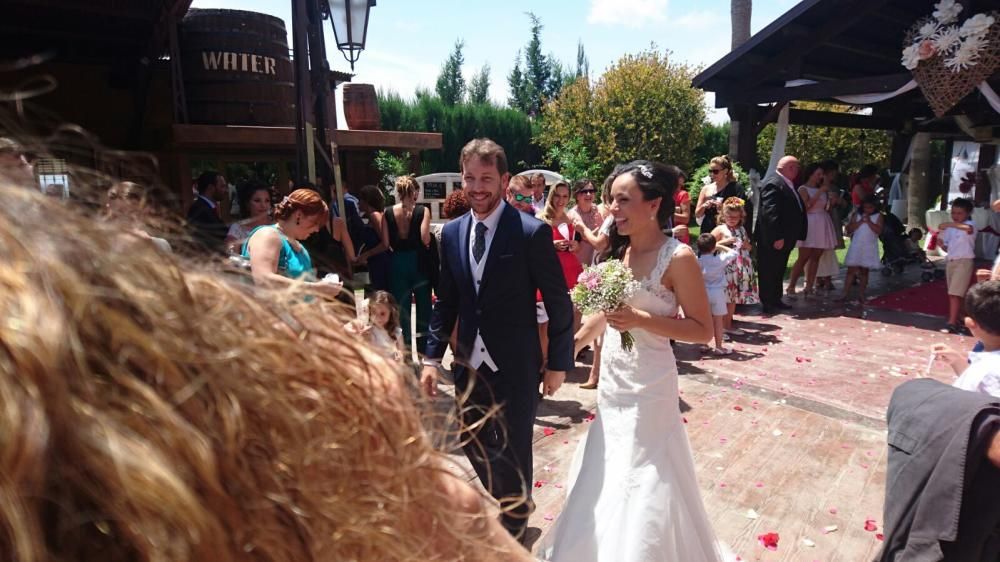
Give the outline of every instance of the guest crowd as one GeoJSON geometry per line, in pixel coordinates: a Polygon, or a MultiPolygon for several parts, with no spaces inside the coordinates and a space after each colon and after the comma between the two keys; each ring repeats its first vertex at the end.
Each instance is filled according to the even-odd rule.
{"type": "MultiPolygon", "coordinates": [[[[529,560],[465,482],[449,477],[420,429],[420,415],[401,382],[381,366],[413,363],[413,353],[428,350],[432,308],[441,280],[441,225],[433,224],[414,176],[397,177],[391,194],[374,185],[349,186],[341,209],[326,186],[309,184],[282,191],[252,180],[237,186],[238,217],[226,223],[230,187],[222,173],[206,170],[194,182],[185,238],[156,228],[166,213],[142,184],[122,180],[106,187],[97,223],[19,187],[34,181],[16,142],[0,138],[0,178],[8,205],[0,206],[0,243],[12,275],[0,280],[6,295],[0,338],[18,374],[0,368],[0,396],[19,396],[20,410],[0,399],[9,427],[33,427],[8,444],[8,460],[0,460],[1,491],[32,490],[29,502],[7,502],[2,520],[27,522],[6,545],[20,559],[97,559],[86,553],[163,551],[142,559],[239,559],[223,537],[232,532],[248,538],[240,548],[261,558],[336,559],[394,559],[422,551],[421,559],[447,559],[452,552],[475,549],[483,559],[529,560]],[[224,282],[224,275],[165,259],[187,242],[223,257],[266,297],[250,301],[245,284],[224,282]],[[358,317],[330,329],[328,304],[338,300],[355,305],[358,317]],[[316,452],[341,448],[334,466],[318,466],[316,452]],[[363,497],[351,495],[355,479],[371,479],[379,480],[363,497]],[[55,544],[37,524],[42,521],[63,530],[55,544]],[[328,351],[322,356],[302,352],[305,344],[328,351]],[[229,376],[232,360],[246,378],[229,376]],[[82,324],[80,310],[97,311],[82,324]],[[174,409],[197,411],[182,419],[174,409]],[[348,288],[364,289],[362,302],[348,288]],[[350,384],[328,385],[330,377],[350,384]]],[[[842,181],[836,161],[802,163],[786,155],[759,185],[748,186],[725,155],[710,159],[708,181],[688,190],[684,171],[669,165],[674,211],[659,224],[664,233],[696,249],[712,317],[713,339],[702,352],[723,357],[735,353],[725,342],[743,333],[738,318],[752,313],[781,314],[792,308],[785,296],[802,295],[804,301],[834,290],[841,264],[836,253],[846,247],[842,300],[864,306],[870,273],[887,265],[880,248],[894,231],[877,193],[879,169],[867,165],[842,181]]],[[[973,202],[958,198],[936,238],[945,251],[949,313],[946,330],[974,335],[980,343],[972,356],[943,346],[934,350],[959,376],[955,386],[984,395],[1000,396],[1000,259],[991,270],[976,271],[973,202]]],[[[512,177],[503,192],[504,207],[539,219],[554,256],[549,263],[561,291],[572,290],[584,269],[606,258],[615,238],[610,185],[595,178],[549,182],[542,174],[512,177]]],[[[603,320],[572,313],[574,353],[590,348],[595,359],[582,389],[599,389],[603,320]]],[[[533,300],[544,375],[561,358],[547,358],[549,325],[564,317],[540,289],[533,300]]],[[[464,190],[454,190],[443,203],[442,219],[466,217],[477,202],[464,190]]],[[[926,520],[888,501],[894,522],[926,520]]],[[[905,396],[890,408],[890,423],[906,413],[905,396]]],[[[986,445],[985,459],[1000,467],[1000,453],[986,445]]],[[[980,396],[965,400],[980,410],[991,404],[980,396]]],[[[483,256],[473,243],[473,264],[483,256]]]]}

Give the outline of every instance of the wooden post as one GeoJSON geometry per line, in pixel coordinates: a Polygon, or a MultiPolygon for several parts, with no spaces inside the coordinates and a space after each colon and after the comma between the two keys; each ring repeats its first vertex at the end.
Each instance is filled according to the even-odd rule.
{"type": "Polygon", "coordinates": [[[903,163],[909,147],[913,134],[909,134],[901,132],[895,132],[892,136],[890,163],[890,171],[895,172],[902,172],[903,163]]]}
{"type": "Polygon", "coordinates": [[[747,105],[741,105],[730,108],[731,125],[734,129],[730,136],[730,156],[748,172],[752,168],[757,168],[759,173],[763,175],[764,171],[759,169],[758,165],[756,124],[757,112],[755,106],[747,105]]]}
{"type": "Polygon", "coordinates": [[[980,144],[979,157],[977,167],[976,184],[974,192],[974,202],[978,204],[983,203],[990,205],[991,185],[985,172],[992,167],[996,161],[997,153],[997,146],[993,144],[980,144]]]}
{"type": "Polygon", "coordinates": [[[928,205],[928,194],[930,151],[930,135],[926,133],[917,133],[913,139],[914,146],[910,170],[908,193],[908,227],[926,229],[925,215],[928,205]]]}
{"type": "Polygon", "coordinates": [[[950,192],[951,176],[951,162],[954,149],[954,139],[948,139],[945,143],[945,150],[944,161],[942,164],[942,179],[938,193],[940,200],[938,208],[945,211],[949,206],[948,196],[950,192]]]}

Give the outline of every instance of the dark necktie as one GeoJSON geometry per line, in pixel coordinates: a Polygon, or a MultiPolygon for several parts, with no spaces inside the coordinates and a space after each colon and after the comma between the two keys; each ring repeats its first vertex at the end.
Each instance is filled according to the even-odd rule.
{"type": "Polygon", "coordinates": [[[475,239],[473,247],[473,256],[477,264],[480,262],[485,252],[486,233],[487,229],[486,225],[480,221],[475,227],[475,239]]]}

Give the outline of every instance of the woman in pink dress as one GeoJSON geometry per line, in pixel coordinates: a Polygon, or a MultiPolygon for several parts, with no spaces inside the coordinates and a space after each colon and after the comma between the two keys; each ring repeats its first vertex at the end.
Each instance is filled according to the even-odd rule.
{"type": "Polygon", "coordinates": [[[798,189],[798,194],[807,214],[807,238],[798,242],[798,257],[792,269],[789,279],[787,293],[793,296],[796,292],[796,285],[804,270],[806,274],[805,294],[813,294],[820,257],[823,252],[836,246],[833,224],[829,211],[829,197],[827,185],[823,182],[824,172],[819,164],[815,163],[807,167],[803,176],[807,180],[798,189]]]}

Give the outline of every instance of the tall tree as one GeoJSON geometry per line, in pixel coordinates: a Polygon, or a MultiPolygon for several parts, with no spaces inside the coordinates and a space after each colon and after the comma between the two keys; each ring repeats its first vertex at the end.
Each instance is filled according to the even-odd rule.
{"type": "Polygon", "coordinates": [[[550,65],[550,76],[548,84],[548,91],[542,103],[549,99],[554,99],[561,91],[563,87],[575,79],[574,74],[564,65],[555,58],[554,54],[550,54],[548,58],[550,65]]]}
{"type": "Polygon", "coordinates": [[[752,4],[752,0],[731,0],[731,26],[732,30],[731,39],[731,50],[735,50],[750,38],[752,4]]]}
{"type": "Polygon", "coordinates": [[[584,46],[581,39],[578,43],[578,45],[576,68],[574,75],[575,78],[579,78],[584,77],[589,79],[589,60],[585,53],[584,46]]]}
{"type": "Polygon", "coordinates": [[[531,102],[531,85],[521,68],[522,51],[518,51],[515,58],[515,64],[508,77],[508,83],[510,90],[510,95],[507,103],[513,108],[520,110],[526,114],[530,114],[531,102]]]}
{"type": "Polygon", "coordinates": [[[475,104],[481,104],[489,102],[490,72],[490,66],[486,62],[479,72],[472,77],[469,83],[468,90],[468,102],[475,104]]]}
{"type": "Polygon", "coordinates": [[[540,34],[543,27],[538,17],[532,12],[525,13],[531,21],[531,37],[525,49],[525,74],[531,86],[530,92],[532,100],[529,115],[539,115],[544,96],[553,96],[551,81],[552,71],[550,59],[542,54],[540,34]]]}
{"type": "Polygon", "coordinates": [[[444,63],[437,79],[435,91],[446,105],[454,105],[462,101],[466,87],[465,81],[462,75],[462,66],[464,62],[463,50],[465,41],[458,39],[455,44],[453,50],[444,63]]]}

